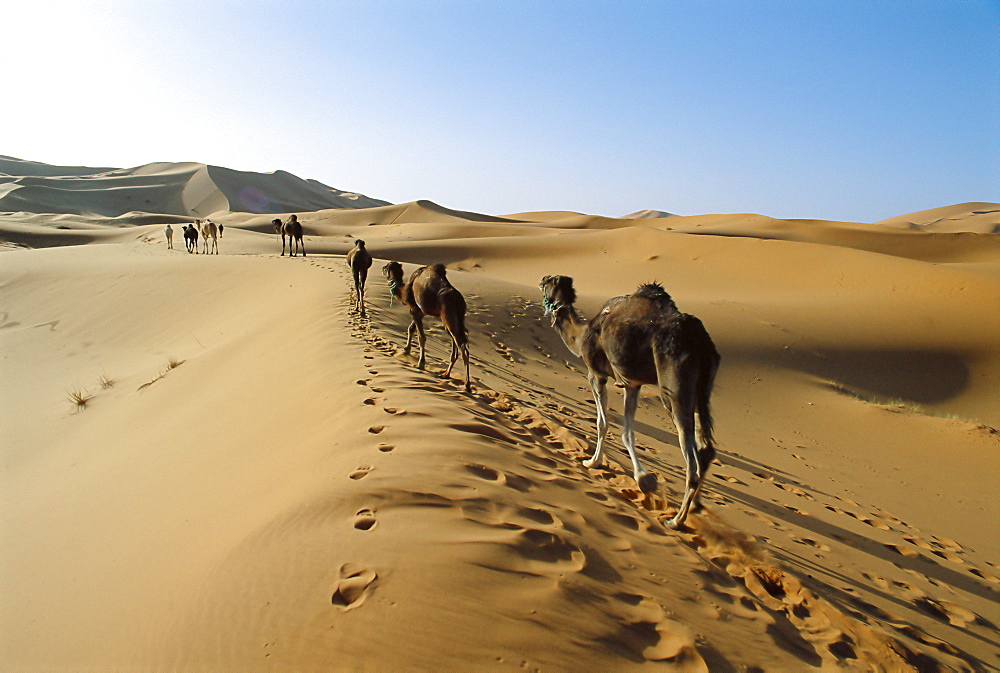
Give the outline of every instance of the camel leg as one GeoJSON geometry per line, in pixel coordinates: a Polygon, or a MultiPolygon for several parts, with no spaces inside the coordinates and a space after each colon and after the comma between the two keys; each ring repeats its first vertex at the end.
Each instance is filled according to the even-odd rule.
{"type": "Polygon", "coordinates": [[[646,493],[655,491],[656,485],[656,478],[654,474],[645,472],[639,461],[635,444],[634,419],[637,408],[641,386],[625,387],[624,394],[624,400],[623,433],[622,438],[631,459],[633,467],[633,475],[642,492],[646,493]]]}
{"type": "Polygon", "coordinates": [[[304,243],[303,241],[300,237],[298,240],[300,250],[303,257],[305,257],[306,253],[304,247],[304,243]]]}
{"type": "Polygon", "coordinates": [[[285,256],[285,236],[283,233],[281,238],[282,242],[282,251],[281,256],[285,256]]]}
{"type": "Polygon", "coordinates": [[[462,346],[462,354],[466,371],[465,391],[470,394],[471,390],[470,362],[470,358],[468,344],[467,343],[462,346]]]}
{"type": "Polygon", "coordinates": [[[358,300],[360,308],[360,313],[362,317],[365,317],[365,307],[364,300],[366,280],[367,270],[362,270],[359,275],[360,277],[360,282],[357,288],[358,296],[358,300]]]}
{"type": "Polygon", "coordinates": [[[457,339],[449,330],[448,334],[451,339],[451,346],[452,344],[450,359],[450,363],[445,374],[445,378],[450,378],[454,366],[459,356],[459,349],[457,339]]]}
{"type": "Polygon", "coordinates": [[[418,364],[418,369],[424,369],[426,364],[426,355],[425,351],[426,337],[422,323],[422,320],[416,321],[418,341],[420,349],[418,364]]]}
{"type": "Polygon", "coordinates": [[[593,374],[589,374],[588,379],[594,396],[597,409],[597,429],[598,433],[595,451],[591,458],[582,462],[586,468],[598,467],[603,464],[603,454],[604,442],[608,428],[607,410],[608,406],[608,399],[606,385],[606,380],[593,374]]]}
{"type": "Polygon", "coordinates": [[[674,421],[678,434],[679,444],[684,456],[686,469],[686,483],[685,490],[678,513],[667,524],[672,528],[679,528],[685,519],[697,494],[700,490],[702,469],[700,465],[698,448],[695,440],[694,411],[692,407],[692,401],[680,399],[673,399],[674,421]]]}
{"type": "Polygon", "coordinates": [[[417,328],[416,325],[416,318],[414,318],[408,328],[408,332],[407,341],[404,350],[404,355],[409,355],[411,351],[411,346],[413,338],[417,328]]]}

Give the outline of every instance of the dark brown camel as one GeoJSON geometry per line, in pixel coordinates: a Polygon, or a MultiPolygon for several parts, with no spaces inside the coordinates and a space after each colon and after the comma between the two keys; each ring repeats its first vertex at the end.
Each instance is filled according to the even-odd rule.
{"type": "Polygon", "coordinates": [[[292,214],[287,221],[283,223],[280,219],[275,219],[271,221],[275,228],[275,232],[281,235],[282,243],[282,251],[281,256],[285,255],[285,238],[288,237],[288,248],[290,256],[296,256],[293,245],[297,242],[304,258],[306,254],[303,243],[303,229],[295,214],[292,214]]]}
{"type": "MultiPolygon", "coordinates": [[[[193,224],[184,226],[184,236],[186,248],[189,254],[193,252],[197,255],[198,249],[197,250],[198,237],[198,228],[193,224]]],[[[196,220],[200,224],[200,220],[196,220]]]]}
{"type": "Polygon", "coordinates": [[[383,273],[387,279],[392,297],[409,308],[412,321],[408,329],[408,336],[404,353],[409,354],[414,333],[417,331],[420,349],[418,368],[423,369],[426,363],[425,350],[426,339],[422,323],[423,316],[439,317],[452,342],[451,360],[445,376],[449,378],[460,352],[463,358],[466,370],[465,391],[471,393],[468,339],[465,323],[466,303],[461,293],[451,285],[446,276],[446,270],[443,264],[420,267],[413,272],[407,282],[403,283],[403,269],[399,263],[393,261],[383,266],[383,273]]]}
{"type": "Polygon", "coordinates": [[[350,250],[347,255],[347,263],[351,269],[354,283],[355,295],[355,309],[359,311],[361,316],[365,316],[364,296],[366,280],[368,271],[372,264],[372,258],[365,247],[365,241],[358,239],[355,242],[355,247],[350,250]]]}
{"type": "Polygon", "coordinates": [[[657,283],[643,285],[632,295],[610,299],[595,318],[586,322],[574,308],[576,296],[571,277],[547,275],[541,282],[545,312],[571,352],[582,358],[588,369],[588,379],[596,401],[598,438],[594,455],[583,464],[587,467],[597,467],[603,463],[604,440],[608,427],[606,382],[610,378],[624,390],[624,431],[622,438],[632,460],[635,479],[643,492],[655,491],[656,477],[642,469],[636,454],[633,423],[641,386],[647,384],[659,386],[661,400],[672,416],[686,464],[686,487],[679,510],[668,525],[676,529],[683,523],[693,504],[697,508],[704,478],[715,455],[709,399],[721,357],[699,318],[680,312],[667,292],[657,283]]]}

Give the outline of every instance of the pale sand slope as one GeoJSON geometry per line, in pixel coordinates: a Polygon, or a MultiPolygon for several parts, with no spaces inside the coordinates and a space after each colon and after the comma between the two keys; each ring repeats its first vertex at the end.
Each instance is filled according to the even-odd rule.
{"type": "MultiPolygon", "coordinates": [[[[838,223],[782,224],[796,235],[776,240],[774,221],[742,224],[744,235],[667,231],[655,221],[560,225],[562,218],[470,218],[420,203],[366,211],[305,213],[307,258],[281,259],[267,216],[227,215],[221,256],[206,258],[164,249],[161,224],[130,226],[43,216],[0,216],[0,239],[40,247],[56,236],[61,246],[0,254],[3,460],[0,655],[3,670],[632,670],[987,670],[1000,666],[996,468],[998,415],[1000,258],[983,253],[995,238],[983,235],[952,246],[947,263],[919,258],[913,230],[896,230],[902,254],[892,255],[891,238],[862,246],[838,223]],[[702,317],[724,357],[713,401],[721,458],[706,487],[706,507],[681,534],[663,529],[682,487],[682,464],[671,425],[649,390],[637,417],[644,462],[661,477],[662,496],[643,503],[620,465],[588,472],[580,464],[592,443],[594,410],[580,365],[541,316],[537,279],[550,272],[574,275],[588,316],[607,298],[658,278],[684,309],[702,317]],[[400,351],[408,319],[388,298],[379,268],[390,257],[411,265],[441,260],[468,300],[475,394],[437,376],[447,351],[439,327],[429,330],[430,372],[419,372],[400,351]],[[369,320],[351,314],[344,252],[360,236],[378,258],[369,279],[369,320]],[[68,392],[93,393],[86,409],[74,410],[68,392]]],[[[615,437],[610,458],[626,462],[615,437]]]]}

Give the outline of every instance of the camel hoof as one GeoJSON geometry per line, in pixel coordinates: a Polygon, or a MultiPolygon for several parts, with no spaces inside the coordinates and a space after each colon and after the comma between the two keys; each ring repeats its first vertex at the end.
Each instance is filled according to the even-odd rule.
{"type": "Polygon", "coordinates": [[[681,530],[683,525],[683,521],[678,521],[676,517],[674,517],[667,521],[664,525],[668,528],[674,530],[681,530]]]}
{"type": "Polygon", "coordinates": [[[604,461],[596,460],[592,458],[583,461],[583,466],[587,468],[592,468],[601,467],[604,461]]]}
{"type": "Polygon", "coordinates": [[[652,493],[656,491],[657,487],[657,479],[655,474],[646,472],[641,475],[636,481],[640,489],[643,493],[652,493]]]}

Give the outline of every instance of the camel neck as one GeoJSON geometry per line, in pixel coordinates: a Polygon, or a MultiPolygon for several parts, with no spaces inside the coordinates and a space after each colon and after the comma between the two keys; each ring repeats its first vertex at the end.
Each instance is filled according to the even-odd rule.
{"type": "Polygon", "coordinates": [[[553,311],[553,325],[560,335],[564,343],[574,355],[579,357],[582,351],[582,340],[586,332],[587,323],[579,314],[573,305],[566,304],[560,306],[553,311]]]}
{"type": "MultiPolygon", "coordinates": [[[[396,300],[403,304],[402,290],[403,292],[404,285],[401,281],[391,277],[388,281],[390,292],[392,299],[396,300]]],[[[392,306],[392,300],[389,305],[392,306]]]]}

